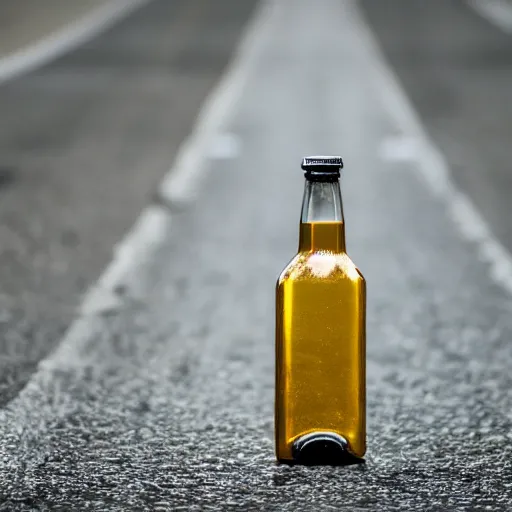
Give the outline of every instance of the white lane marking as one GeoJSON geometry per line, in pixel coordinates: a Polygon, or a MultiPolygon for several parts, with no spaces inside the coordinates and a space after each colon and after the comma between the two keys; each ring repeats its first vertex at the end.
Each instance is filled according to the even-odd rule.
{"type": "Polygon", "coordinates": [[[400,83],[388,64],[371,30],[360,12],[356,8],[356,3],[351,3],[352,9],[350,9],[353,25],[360,40],[358,44],[365,49],[368,70],[374,75],[373,81],[376,85],[376,92],[381,95],[383,105],[392,119],[396,121],[407,138],[417,141],[419,158],[413,168],[417,170],[435,197],[444,202],[449,216],[455,224],[463,237],[476,245],[480,260],[488,264],[490,278],[512,296],[512,257],[494,236],[487,224],[467,195],[457,189],[452,181],[447,163],[427,133],[400,83]]]}
{"type": "Polygon", "coordinates": [[[76,360],[76,348],[79,343],[88,339],[90,328],[88,317],[106,312],[120,309],[122,301],[115,289],[120,285],[131,284],[138,278],[137,271],[169,235],[171,223],[171,216],[167,210],[157,205],[148,207],[144,210],[131,230],[121,243],[115,247],[113,259],[98,281],[87,293],[80,308],[78,318],[71,326],[53,354],[45,360],[40,361],[39,368],[45,370],[58,367],[76,360]]]}
{"type": "Polygon", "coordinates": [[[234,134],[226,132],[217,135],[213,141],[209,150],[208,157],[213,160],[234,159],[240,155],[242,150],[240,138],[234,134]]]}
{"type": "Polygon", "coordinates": [[[506,32],[512,34],[512,2],[509,0],[467,0],[468,4],[479,14],[490,22],[506,32]]]}
{"type": "Polygon", "coordinates": [[[91,39],[96,35],[113,25],[113,24],[150,0],[113,0],[93,10],[87,15],[38,41],[33,44],[19,50],[6,57],[0,59],[0,83],[1,83],[41,66],[91,39]]]}
{"type": "Polygon", "coordinates": [[[419,157],[419,144],[417,140],[411,137],[400,135],[389,137],[382,140],[378,149],[378,155],[383,161],[396,162],[406,162],[408,163],[417,161],[419,157]]]}
{"type": "Polygon", "coordinates": [[[275,7],[274,2],[266,0],[261,6],[257,15],[253,17],[227,71],[206,99],[198,116],[195,128],[179,149],[174,165],[165,178],[160,188],[160,195],[167,202],[171,204],[180,204],[189,202],[195,198],[199,185],[200,178],[206,169],[208,151],[211,146],[211,142],[218,135],[229,120],[229,115],[233,112],[240,98],[249,75],[261,50],[260,42],[264,40],[263,33],[270,25],[269,20],[275,7]]]}
{"type": "Polygon", "coordinates": [[[169,212],[158,206],[150,206],[144,210],[125,239],[114,248],[114,258],[92,289],[87,294],[80,309],[80,314],[85,316],[102,312],[114,308],[122,302],[115,289],[128,278],[136,275],[134,266],[140,266],[145,260],[169,233],[170,221],[169,212]]]}

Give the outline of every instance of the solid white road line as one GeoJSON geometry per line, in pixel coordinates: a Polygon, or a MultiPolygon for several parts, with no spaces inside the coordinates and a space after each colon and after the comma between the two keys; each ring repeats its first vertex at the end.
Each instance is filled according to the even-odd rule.
{"type": "Polygon", "coordinates": [[[512,34],[512,2],[509,0],[467,0],[469,5],[484,18],[504,31],[508,33],[512,34]]]}
{"type": "Polygon", "coordinates": [[[169,235],[171,223],[171,216],[168,210],[160,206],[149,206],[144,210],[131,230],[121,243],[114,249],[114,258],[95,285],[90,288],[83,301],[77,317],[54,352],[48,358],[41,361],[38,366],[42,369],[57,368],[65,362],[67,367],[72,366],[74,361],[78,363],[76,349],[80,342],[88,340],[90,333],[90,317],[110,310],[118,310],[123,303],[115,290],[118,286],[128,284],[132,285],[138,275],[138,270],[169,235]]]}
{"type": "Polygon", "coordinates": [[[413,168],[417,170],[434,195],[445,204],[448,215],[455,224],[464,239],[475,244],[480,260],[488,264],[490,277],[498,285],[512,295],[512,257],[494,236],[487,224],[467,195],[457,189],[452,181],[447,163],[427,133],[399,81],[387,63],[371,30],[354,3],[351,2],[352,7],[351,11],[352,21],[359,39],[358,43],[366,50],[366,65],[373,75],[377,93],[381,95],[383,103],[391,118],[395,120],[406,138],[417,141],[417,160],[413,168]]]}
{"type": "Polygon", "coordinates": [[[93,10],[87,15],[29,46],[21,49],[4,58],[0,59],[0,83],[37,68],[88,41],[98,34],[113,25],[113,24],[150,0],[113,0],[93,10]]]}

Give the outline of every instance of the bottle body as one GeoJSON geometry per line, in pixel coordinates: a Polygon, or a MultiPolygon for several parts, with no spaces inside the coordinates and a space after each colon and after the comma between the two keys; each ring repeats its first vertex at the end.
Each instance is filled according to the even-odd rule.
{"type": "MultiPolygon", "coordinates": [[[[299,439],[314,433],[335,434],[346,442],[345,448],[351,456],[362,457],[366,450],[365,403],[365,321],[366,291],[364,278],[345,252],[344,226],[342,214],[325,215],[325,209],[320,221],[311,216],[310,205],[304,204],[301,224],[299,252],[278,278],[276,293],[276,453],[278,461],[292,461],[297,459],[294,447],[299,439]]],[[[305,204],[310,201],[306,189],[305,204]]]]}

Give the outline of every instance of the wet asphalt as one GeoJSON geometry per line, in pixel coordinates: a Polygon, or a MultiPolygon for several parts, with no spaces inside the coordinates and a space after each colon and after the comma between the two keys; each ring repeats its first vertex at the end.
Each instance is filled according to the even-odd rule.
{"type": "MultiPolygon", "coordinates": [[[[167,236],[120,284],[118,307],[78,318],[74,312],[82,293],[110,259],[112,248],[151,198],[178,145],[190,129],[200,93],[206,94],[232,50],[250,9],[226,1],[224,15],[206,23],[201,37],[171,21],[185,15],[202,20],[207,4],[159,1],[149,4],[87,46],[32,74],[0,87],[0,133],[5,161],[11,156],[10,183],[0,190],[0,242],[2,249],[3,376],[4,406],[0,413],[0,510],[507,510],[512,501],[510,364],[512,359],[510,297],[489,278],[489,269],[447,216],[445,204],[431,196],[411,162],[383,159],[382,146],[401,130],[387,108],[360,34],[361,18],[352,3],[333,0],[278,2],[270,9],[242,97],[225,129],[240,151],[211,160],[195,201],[180,212],[160,207],[167,236]],[[346,163],[342,184],[349,253],[368,281],[368,452],[364,465],[315,468],[276,466],[273,454],[273,307],[275,278],[296,250],[303,180],[298,163],[305,153],[342,153],[346,163]],[[73,319],[74,327],[59,350],[50,354],[73,319]],[[168,75],[171,60],[183,73],[180,79],[168,75]],[[26,109],[25,117],[15,115],[17,105],[26,109]],[[187,113],[168,115],[174,105],[187,113]]],[[[503,158],[484,129],[471,139],[467,125],[480,122],[474,103],[487,101],[490,120],[503,131],[507,128],[494,73],[509,77],[505,56],[484,74],[476,48],[500,43],[512,53],[512,42],[460,2],[433,2],[423,21],[453,26],[440,41],[414,27],[422,2],[364,2],[361,7],[433,139],[444,154],[458,184],[473,199],[502,243],[508,246],[506,212],[507,170],[503,158]],[[435,86],[461,91],[456,110],[439,106],[435,86]],[[478,175],[469,151],[455,152],[453,141],[487,158],[486,176],[478,175]],[[465,73],[448,72],[457,65],[474,69],[481,79],[468,87],[465,73]],[[432,83],[418,78],[437,62],[432,83]],[[398,8],[402,21],[398,29],[393,11],[398,8]],[[495,188],[493,201],[481,190],[495,188]]]]}

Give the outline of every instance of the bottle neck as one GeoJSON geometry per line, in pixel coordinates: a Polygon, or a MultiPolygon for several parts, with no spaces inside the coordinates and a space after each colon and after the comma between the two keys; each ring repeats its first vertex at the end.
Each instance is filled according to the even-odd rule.
{"type": "Polygon", "coordinates": [[[338,180],[331,182],[312,181],[306,180],[304,192],[300,230],[299,251],[318,251],[323,250],[335,252],[345,252],[345,240],[344,223],[340,188],[338,180]]]}

